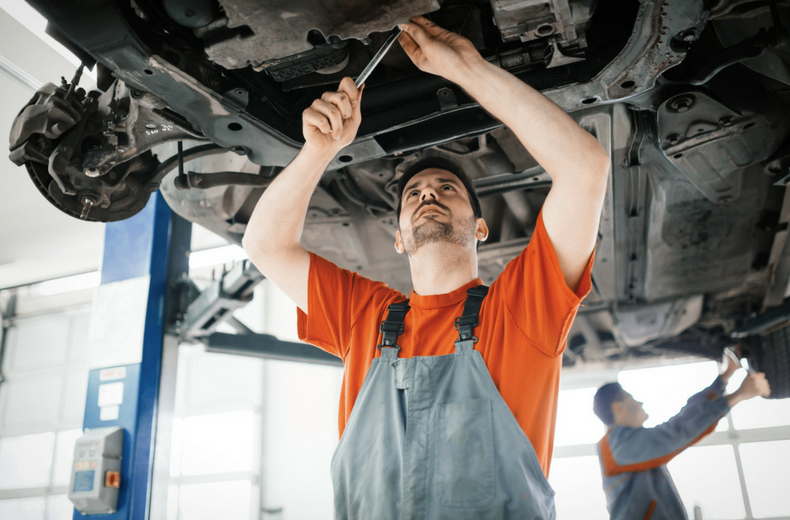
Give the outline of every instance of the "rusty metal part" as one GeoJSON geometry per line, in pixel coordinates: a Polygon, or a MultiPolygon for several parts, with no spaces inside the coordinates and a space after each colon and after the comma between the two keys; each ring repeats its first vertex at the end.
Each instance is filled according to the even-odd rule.
{"type": "Polygon", "coordinates": [[[24,164],[40,192],[54,205],[67,214],[83,220],[113,221],[128,218],[144,207],[150,193],[158,189],[162,178],[156,178],[157,161],[150,151],[154,146],[173,140],[202,138],[197,133],[165,110],[165,104],[156,96],[129,88],[118,80],[104,93],[92,92],[86,96],[83,90],[74,88],[80,71],[71,84],[65,83],[58,87],[51,84],[43,86],[14,122],[11,138],[11,159],[18,165],[24,164]]]}
{"type": "Polygon", "coordinates": [[[494,20],[504,41],[518,41],[527,42],[551,37],[555,41],[563,46],[574,44],[580,47],[585,47],[584,31],[589,25],[593,12],[595,2],[591,0],[571,3],[567,0],[490,0],[494,14],[494,20]]]}
{"type": "Polygon", "coordinates": [[[149,151],[115,168],[109,175],[113,179],[112,184],[101,178],[93,179],[87,177],[75,179],[74,194],[63,192],[48,171],[47,165],[30,159],[24,163],[29,175],[38,189],[47,200],[61,211],[75,218],[91,221],[109,222],[123,220],[134,215],[144,208],[151,193],[160,187],[147,182],[148,177],[155,169],[158,162],[149,151]]]}
{"type": "Polygon", "coordinates": [[[666,0],[662,2],[641,2],[633,31],[625,47],[608,65],[589,82],[543,91],[543,93],[567,112],[601,103],[625,99],[653,88],[658,77],[669,69],[678,65],[687,53],[688,45],[679,45],[684,35],[691,31],[698,35],[706,23],[706,13],[703,0],[666,0]]]}
{"type": "Polygon", "coordinates": [[[275,0],[254,1],[220,0],[227,19],[227,29],[247,28],[245,32],[230,32],[233,36],[207,45],[206,52],[210,60],[228,69],[244,68],[250,65],[259,67],[269,61],[310,51],[315,47],[306,39],[311,30],[317,31],[328,41],[332,35],[340,40],[351,38],[366,38],[369,33],[387,30],[400,23],[406,23],[413,15],[428,13],[440,8],[439,0],[416,0],[382,3],[363,0],[340,0],[333,2],[315,2],[311,0],[293,0],[286,2],[275,0]]]}
{"type": "Polygon", "coordinates": [[[73,93],[69,96],[67,88],[57,86],[52,83],[48,83],[37,91],[33,98],[14,120],[10,135],[11,160],[20,165],[24,162],[14,158],[14,151],[34,135],[40,135],[48,139],[56,139],[62,136],[64,132],[74,127],[81,118],[83,110],[80,98],[73,93]]]}
{"type": "Polygon", "coordinates": [[[89,177],[98,177],[106,175],[112,168],[162,143],[179,140],[201,138],[195,131],[167,116],[165,111],[166,105],[161,99],[151,94],[131,89],[123,82],[117,81],[112,88],[97,99],[99,106],[95,115],[97,125],[101,125],[103,137],[99,145],[91,148],[86,151],[82,160],[82,171],[89,177]]]}

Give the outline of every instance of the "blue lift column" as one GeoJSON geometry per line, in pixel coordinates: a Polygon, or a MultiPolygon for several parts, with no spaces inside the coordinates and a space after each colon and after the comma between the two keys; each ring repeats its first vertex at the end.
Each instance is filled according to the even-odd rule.
{"type": "MultiPolygon", "coordinates": [[[[160,407],[172,410],[172,393],[160,403],[160,378],[162,374],[164,347],[177,350],[177,342],[167,332],[167,321],[172,320],[178,306],[176,284],[188,270],[188,258],[192,224],[173,213],[160,194],[156,193],[140,213],[124,221],[107,224],[100,284],[94,301],[89,336],[90,371],[83,428],[89,429],[115,426],[123,428],[123,455],[116,513],[96,515],[96,519],[147,520],[150,514],[155,444],[160,407]]],[[[87,518],[75,510],[73,519],[80,520],[87,518]]],[[[169,439],[169,423],[160,426],[169,439]]],[[[174,379],[174,366],[164,369],[172,372],[167,376],[174,379]]],[[[173,359],[172,353],[164,356],[173,359]]],[[[171,383],[162,386],[172,388],[171,383]]]]}

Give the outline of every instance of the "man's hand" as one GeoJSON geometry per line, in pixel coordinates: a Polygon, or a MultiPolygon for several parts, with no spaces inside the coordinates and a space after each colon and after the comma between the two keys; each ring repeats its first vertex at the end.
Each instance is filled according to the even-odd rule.
{"type": "Polygon", "coordinates": [[[552,178],[552,187],[541,210],[545,227],[557,257],[566,284],[574,293],[578,290],[597,241],[601,213],[607,189],[611,164],[610,157],[597,140],[554,103],[515,76],[483,59],[469,40],[437,26],[425,18],[417,17],[408,24],[400,27],[405,31],[399,36],[399,42],[412,61],[423,71],[441,76],[458,85],[487,111],[511,130],[532,156],[552,178]]]}
{"type": "Polygon", "coordinates": [[[350,78],[343,78],[338,91],[326,93],[303,112],[303,132],[306,142],[299,154],[273,181],[261,196],[249,220],[243,239],[243,245],[251,260],[261,272],[295,302],[304,312],[308,312],[308,286],[310,258],[300,241],[306,215],[312,195],[327,166],[338,152],[354,140],[361,121],[361,93],[350,78]]]}
{"type": "Polygon", "coordinates": [[[459,35],[441,28],[423,16],[412,17],[411,23],[400,26],[403,31],[398,38],[399,43],[414,64],[421,70],[431,74],[438,75],[457,83],[457,76],[463,73],[466,63],[483,58],[469,40],[459,35]]]}
{"type": "Polygon", "coordinates": [[[771,392],[770,387],[764,373],[758,372],[750,372],[744,380],[738,390],[726,397],[728,403],[731,407],[739,402],[757,397],[769,397],[771,392]]]}
{"type": "Polygon", "coordinates": [[[316,99],[303,113],[303,134],[306,141],[304,150],[314,156],[333,157],[343,148],[351,144],[356,136],[361,120],[361,95],[364,85],[359,91],[351,78],[344,77],[337,92],[325,92],[320,99],[316,99]]]}
{"type": "Polygon", "coordinates": [[[738,391],[742,393],[744,400],[759,396],[764,397],[768,397],[771,392],[769,384],[764,373],[760,372],[750,372],[743,381],[738,391]]]}

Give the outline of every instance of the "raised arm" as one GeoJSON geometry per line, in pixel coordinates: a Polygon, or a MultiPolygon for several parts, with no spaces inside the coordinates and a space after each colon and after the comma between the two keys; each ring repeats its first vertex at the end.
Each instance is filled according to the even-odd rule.
{"type": "Polygon", "coordinates": [[[361,121],[360,105],[361,93],[350,78],[343,78],[338,92],[327,92],[303,112],[303,132],[306,143],[298,155],[274,180],[260,198],[252,214],[243,238],[243,247],[256,267],[290,297],[304,312],[308,314],[308,281],[310,262],[309,255],[300,242],[310,199],[325,169],[337,153],[354,140],[361,121]]]}
{"type": "Polygon", "coordinates": [[[610,166],[609,157],[594,137],[583,129],[561,109],[547,98],[509,73],[485,61],[469,40],[439,27],[423,17],[417,17],[404,27],[399,42],[415,64],[423,71],[442,76],[460,86],[488,111],[512,130],[525,147],[552,178],[552,187],[542,209],[544,224],[555,250],[567,285],[575,291],[595,246],[610,166]]]}
{"type": "Polygon", "coordinates": [[[599,444],[605,475],[610,476],[626,472],[641,471],[664,465],[682,451],[712,431],[720,418],[739,402],[759,396],[770,396],[770,388],[763,373],[749,373],[738,390],[726,396],[721,396],[729,375],[722,375],[709,387],[690,398],[687,405],[675,416],[664,423],[653,428],[614,427],[599,444]]]}

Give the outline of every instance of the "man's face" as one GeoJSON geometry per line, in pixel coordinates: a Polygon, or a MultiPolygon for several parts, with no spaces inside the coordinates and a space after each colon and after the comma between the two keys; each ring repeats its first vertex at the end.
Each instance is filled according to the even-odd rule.
{"type": "Polygon", "coordinates": [[[631,394],[624,392],[625,397],[620,401],[613,403],[613,411],[617,417],[617,422],[624,425],[635,427],[641,427],[648,418],[648,414],[644,411],[642,403],[634,399],[631,394]],[[619,413],[617,410],[615,407],[619,407],[619,413]]]}
{"type": "Polygon", "coordinates": [[[473,245],[479,221],[474,215],[467,191],[461,181],[455,175],[445,170],[432,168],[424,170],[410,179],[402,194],[401,209],[396,247],[399,251],[404,250],[411,256],[422,246],[431,243],[441,242],[462,245],[473,245]]]}

